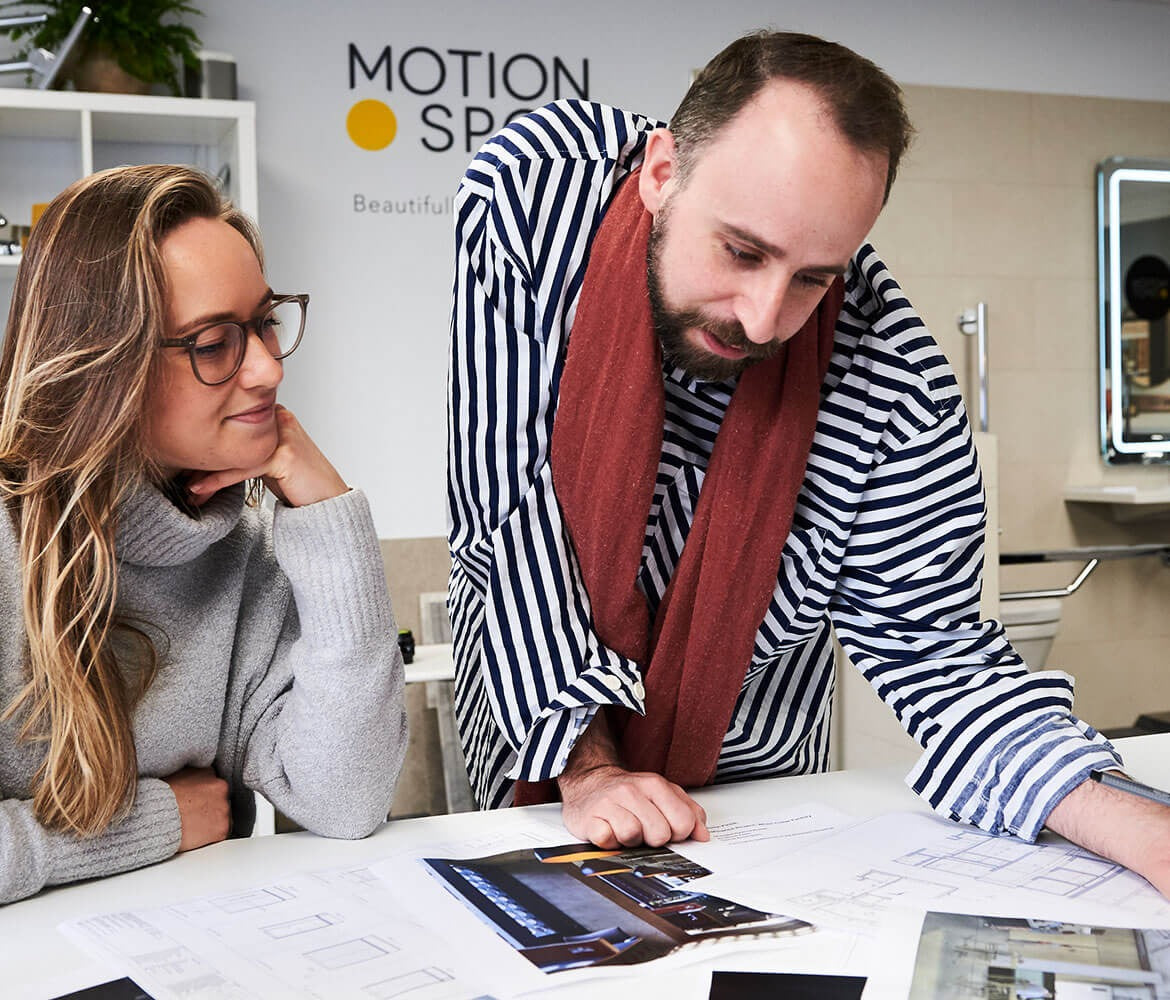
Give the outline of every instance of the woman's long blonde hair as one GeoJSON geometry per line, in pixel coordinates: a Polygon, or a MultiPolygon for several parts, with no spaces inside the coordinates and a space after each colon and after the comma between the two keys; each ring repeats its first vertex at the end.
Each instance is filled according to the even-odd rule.
{"type": "Polygon", "coordinates": [[[166,284],[159,246],[169,233],[192,218],[219,218],[241,231],[260,255],[259,241],[250,222],[231,207],[206,175],[185,167],[155,165],[110,169],[74,183],[51,203],[34,228],[18,272],[0,364],[0,489],[19,536],[24,623],[28,641],[28,680],[1,717],[21,716],[20,738],[48,743],[45,759],[35,777],[34,810],[44,826],[89,835],[103,830],[131,806],[138,772],[130,713],[154,676],[158,657],[141,625],[118,620],[116,537],[118,507],[143,478],[160,478],[144,448],[144,414],[164,335],[166,284]],[[112,639],[121,630],[133,637],[140,655],[116,657],[112,639]]]}

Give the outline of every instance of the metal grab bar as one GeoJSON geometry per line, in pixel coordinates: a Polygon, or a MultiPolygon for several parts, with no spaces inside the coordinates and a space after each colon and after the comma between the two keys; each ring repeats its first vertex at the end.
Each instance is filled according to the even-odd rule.
{"type": "Polygon", "coordinates": [[[1066,597],[1077,591],[1101,561],[1156,556],[1160,557],[1163,565],[1170,567],[1170,545],[1156,544],[1141,544],[1095,547],[1083,547],[1035,552],[1000,553],[999,565],[1016,565],[1085,560],[1085,564],[1072,582],[1063,588],[1016,591],[999,594],[1002,601],[1066,597]]]}
{"type": "Polygon", "coordinates": [[[45,23],[48,18],[48,14],[38,14],[36,15],[27,15],[0,17],[0,31],[9,30],[16,27],[32,26],[32,25],[45,23]]]}
{"type": "Polygon", "coordinates": [[[1055,598],[1067,597],[1076,591],[1080,587],[1099,564],[1099,560],[1091,558],[1084,566],[1073,581],[1065,587],[1052,589],[1015,591],[1000,594],[1000,601],[1006,601],[1045,598],[1055,598]]]}
{"type": "Polygon", "coordinates": [[[987,320],[988,312],[986,303],[981,301],[972,309],[967,309],[959,315],[957,322],[958,328],[961,333],[968,336],[975,335],[977,340],[978,405],[979,409],[979,428],[983,433],[989,430],[989,376],[988,325],[987,320]]]}

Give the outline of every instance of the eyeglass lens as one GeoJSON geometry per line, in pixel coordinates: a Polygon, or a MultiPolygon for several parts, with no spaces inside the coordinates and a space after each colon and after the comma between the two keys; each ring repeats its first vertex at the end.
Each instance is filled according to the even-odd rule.
{"type": "MultiPolygon", "coordinates": [[[[209,384],[229,379],[242,363],[250,331],[236,323],[225,323],[202,330],[196,339],[191,353],[201,379],[209,384]]],[[[297,299],[277,304],[263,317],[256,321],[255,328],[265,346],[274,358],[282,358],[290,353],[296,345],[302,330],[304,314],[302,305],[297,299]]]]}

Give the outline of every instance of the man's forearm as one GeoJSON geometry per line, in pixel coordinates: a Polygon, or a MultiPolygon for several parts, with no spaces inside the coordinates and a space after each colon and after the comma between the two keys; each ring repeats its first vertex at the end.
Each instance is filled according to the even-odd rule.
{"type": "Polygon", "coordinates": [[[1121,864],[1144,877],[1165,896],[1170,897],[1170,807],[1086,779],[1066,796],[1051,812],[1047,821],[1048,828],[1077,844],[1121,864]]]}

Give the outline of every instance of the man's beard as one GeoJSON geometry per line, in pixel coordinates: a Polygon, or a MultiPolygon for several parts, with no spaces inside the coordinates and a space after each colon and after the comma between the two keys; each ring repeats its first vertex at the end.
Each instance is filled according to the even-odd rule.
{"type": "Polygon", "coordinates": [[[738,376],[752,364],[775,356],[783,346],[776,340],[762,346],[748,339],[741,324],[735,320],[722,320],[708,315],[697,309],[673,310],[665,304],[660,277],[660,251],[667,232],[668,208],[664,205],[653,221],[647,248],[647,287],[653,323],[667,362],[682,369],[694,378],[707,381],[723,381],[738,376]],[[704,330],[723,345],[745,351],[747,356],[738,359],[724,358],[693,343],[687,335],[690,330],[704,330]]]}

